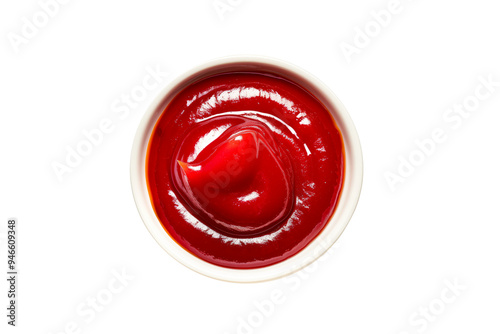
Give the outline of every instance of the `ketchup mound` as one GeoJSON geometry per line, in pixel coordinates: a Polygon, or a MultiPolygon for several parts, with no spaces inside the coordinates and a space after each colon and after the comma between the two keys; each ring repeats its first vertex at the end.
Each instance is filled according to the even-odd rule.
{"type": "Polygon", "coordinates": [[[342,136],[328,110],[310,93],[295,83],[283,78],[265,73],[247,72],[221,74],[203,79],[190,85],[176,95],[163,112],[152,133],[148,147],[146,175],[152,204],[158,218],[167,232],[179,245],[199,258],[216,265],[232,268],[257,268],[278,263],[298,253],[320,233],[334,212],[343,183],[344,159],[342,136]]]}
{"type": "Polygon", "coordinates": [[[171,168],[174,173],[173,184],[193,211],[204,217],[203,222],[218,232],[237,237],[246,237],[264,232],[289,217],[294,204],[293,171],[289,159],[275,142],[272,133],[260,123],[240,116],[219,116],[201,123],[194,133],[188,133],[185,139],[208,137],[213,130],[222,126],[228,128],[223,134],[207,145],[195,159],[189,163],[189,157],[182,153],[189,151],[181,144],[175,155],[178,165],[171,168]]]}

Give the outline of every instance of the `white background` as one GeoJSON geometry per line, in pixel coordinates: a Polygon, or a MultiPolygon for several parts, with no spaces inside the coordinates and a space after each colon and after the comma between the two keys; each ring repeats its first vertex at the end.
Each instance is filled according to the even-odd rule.
{"type": "Polygon", "coordinates": [[[0,6],[0,114],[0,172],[1,268],[6,268],[5,234],[7,218],[14,216],[19,220],[19,269],[18,328],[6,326],[6,280],[0,284],[2,333],[374,333],[496,333],[500,332],[499,205],[500,86],[455,128],[443,119],[448,109],[472,96],[482,77],[500,81],[499,5],[493,0],[455,1],[401,0],[399,10],[379,32],[373,29],[369,44],[347,59],[341,51],[342,42],[353,44],[357,29],[373,27],[371,11],[387,9],[390,1],[300,1],[232,0],[231,9],[219,16],[212,0],[68,1],[38,32],[16,48],[10,41],[14,33],[22,36],[23,16],[32,22],[41,7],[36,0],[3,1],[0,6]],[[145,109],[161,87],[148,92],[147,98],[120,120],[111,105],[142,82],[148,67],[170,72],[162,85],[187,69],[217,57],[237,54],[255,54],[279,58],[297,64],[326,83],[344,103],[358,128],[365,160],[363,189],[358,208],[337,247],[306,271],[284,280],[255,284],[231,284],[206,278],[180,265],[160,248],[146,230],[135,208],[129,182],[129,160],[133,136],[145,109]],[[110,118],[115,126],[82,162],[59,181],[52,167],[53,162],[64,162],[68,149],[85,139],[83,132],[93,129],[105,118],[110,118]],[[393,192],[385,178],[387,172],[397,173],[400,156],[407,159],[417,148],[415,141],[429,138],[434,129],[441,128],[447,137],[393,192]],[[134,277],[91,319],[76,311],[91,298],[111,295],[106,290],[115,270],[134,277]],[[254,304],[269,299],[273,291],[284,296],[265,316],[254,304]],[[456,296],[449,290],[445,303],[440,299],[448,281],[462,286],[456,296]],[[432,307],[428,321],[418,314],[432,307]]]}

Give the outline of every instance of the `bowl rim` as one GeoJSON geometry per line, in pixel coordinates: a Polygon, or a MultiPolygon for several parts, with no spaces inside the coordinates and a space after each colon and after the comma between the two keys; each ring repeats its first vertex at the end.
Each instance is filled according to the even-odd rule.
{"type": "Polygon", "coordinates": [[[280,278],[301,270],[319,258],[336,242],[348,224],[356,208],[361,191],[363,175],[363,161],[360,141],[355,127],[345,107],[329,87],[307,71],[285,61],[273,58],[252,55],[228,56],[211,60],[190,69],[165,85],[147,108],[138,127],[133,143],[130,161],[130,176],[132,191],[135,203],[145,226],[159,245],[176,260],[187,267],[205,276],[224,281],[245,283],[266,281],[280,278]],[[334,213],[319,234],[302,250],[286,260],[269,266],[252,269],[235,269],[218,266],[205,261],[187,251],[171,238],[158,219],[151,203],[148,190],[145,170],[147,150],[151,134],[158,119],[172,98],[181,90],[196,80],[217,73],[239,70],[237,69],[266,71],[277,74],[296,82],[309,91],[324,104],[334,119],[341,133],[344,144],[345,164],[343,186],[334,213]]]}

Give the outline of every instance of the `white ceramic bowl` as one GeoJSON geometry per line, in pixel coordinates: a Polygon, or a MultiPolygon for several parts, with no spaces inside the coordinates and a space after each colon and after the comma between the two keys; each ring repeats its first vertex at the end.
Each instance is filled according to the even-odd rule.
{"type": "Polygon", "coordinates": [[[344,106],[329,88],[309,73],[291,64],[278,60],[265,57],[249,56],[227,57],[214,60],[191,69],[165,86],[147,110],[138,128],[134,142],[131,157],[131,179],[133,195],[142,220],[153,237],[164,250],[181,263],[199,273],[217,279],[234,282],[256,282],[274,279],[288,275],[310,264],[326,252],[337,240],[347,225],[356,207],[361,190],[363,166],[361,149],[357,132],[344,106]],[[334,214],[319,235],[306,247],[294,256],[274,265],[255,269],[231,269],[211,264],[191,254],[175,242],[167,233],[156,216],[148,192],[145,167],[147,147],[154,126],[164,110],[174,96],[184,88],[200,78],[227,71],[253,71],[268,71],[290,79],[299,84],[318,98],[331,113],[343,137],[345,149],[345,171],[343,188],[334,214]]]}

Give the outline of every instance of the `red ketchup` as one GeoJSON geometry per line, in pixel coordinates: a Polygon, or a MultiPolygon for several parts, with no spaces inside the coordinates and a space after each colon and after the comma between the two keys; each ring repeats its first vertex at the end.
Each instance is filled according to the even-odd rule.
{"type": "Polygon", "coordinates": [[[203,79],[190,85],[177,94],[162,113],[152,133],[148,148],[146,173],[151,200],[157,216],[167,233],[182,247],[196,256],[212,264],[230,268],[244,269],[264,267],[280,262],[296,254],[306,246],[319,234],[333,214],[342,188],[344,169],[344,151],[342,137],[330,113],[312,94],[297,84],[281,77],[259,72],[222,73],[203,79]]]}

